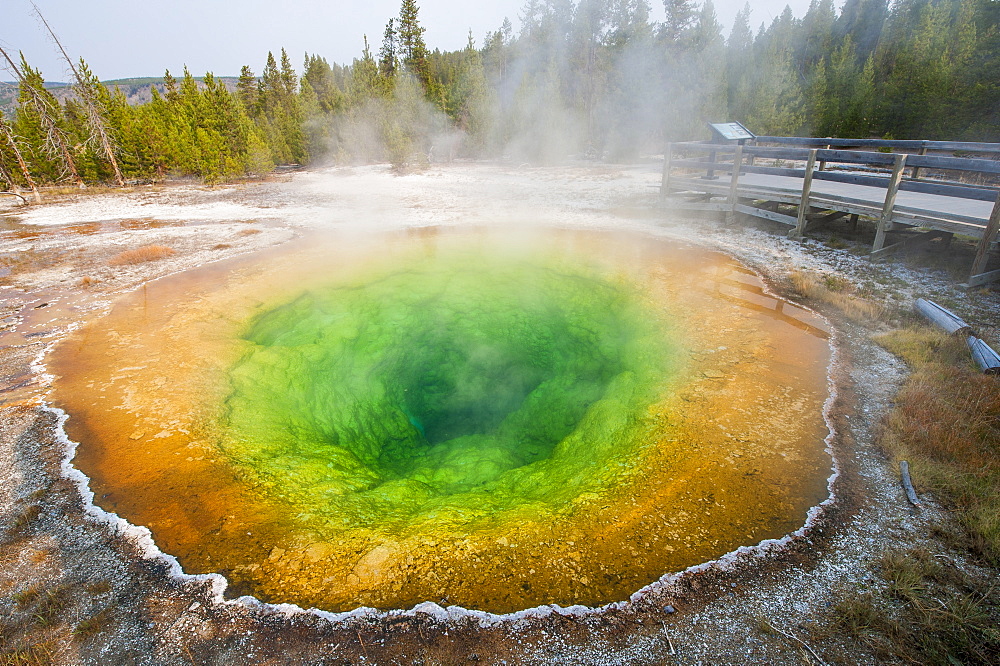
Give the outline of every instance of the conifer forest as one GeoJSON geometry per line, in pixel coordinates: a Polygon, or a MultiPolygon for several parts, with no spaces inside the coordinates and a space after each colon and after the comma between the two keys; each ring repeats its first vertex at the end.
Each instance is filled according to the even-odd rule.
{"type": "Polygon", "coordinates": [[[117,184],[193,175],[210,183],[268,171],[289,164],[441,161],[456,158],[499,158],[551,163],[572,156],[619,161],[662,152],[665,141],[707,138],[706,121],[738,120],[757,134],[1000,141],[1000,5],[996,0],[880,0],[814,0],[803,17],[787,9],[769,24],[751,25],[749,4],[738,14],[727,37],[710,0],[664,0],[665,21],[652,21],[649,0],[527,0],[520,12],[518,32],[509,20],[484,36],[470,35],[465,49],[444,52],[426,43],[416,0],[403,0],[398,16],[388,19],[383,35],[366,35],[362,52],[349,64],[330,63],[320,54],[267,53],[261,69],[246,64],[236,79],[194,75],[186,69],[150,81],[146,97],[138,103],[113,84],[103,84],[82,59],[68,57],[75,75],[70,87],[47,87],[43,73],[31,65],[31,54],[3,52],[3,79],[13,81],[16,97],[0,117],[0,187],[29,187],[35,184],[117,184]]]}

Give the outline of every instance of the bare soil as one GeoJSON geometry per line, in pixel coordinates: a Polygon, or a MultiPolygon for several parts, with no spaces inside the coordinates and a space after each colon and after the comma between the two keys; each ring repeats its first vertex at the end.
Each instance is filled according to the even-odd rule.
{"type": "Polygon", "coordinates": [[[541,169],[477,164],[443,165],[401,176],[383,167],[308,171],[270,180],[211,189],[180,183],[109,193],[52,195],[44,205],[21,206],[11,196],[0,200],[0,664],[348,664],[352,663],[631,664],[884,663],[883,658],[838,630],[836,603],[886,584],[875,572],[882,553],[901,544],[919,545],[967,570],[976,566],[939,536],[949,515],[928,496],[919,510],[907,504],[896,469],[876,448],[877,429],[907,368],[870,339],[909,311],[913,297],[930,297],[956,310],[995,344],[1000,326],[1000,299],[994,290],[958,290],[956,262],[944,255],[967,252],[968,247],[932,248],[901,262],[873,265],[861,256],[866,238],[839,226],[819,230],[803,244],[785,239],[780,228],[742,223],[730,229],[711,219],[684,219],[656,208],[657,164],[627,167],[577,166],[541,169]],[[46,352],[78,326],[108,312],[116,297],[166,275],[276,246],[304,233],[333,225],[364,230],[426,225],[491,224],[535,219],[558,226],[642,229],[653,235],[692,239],[730,253],[757,269],[781,293],[791,295],[791,274],[797,270],[852,284],[890,313],[878,320],[854,321],[835,308],[814,304],[834,324],[838,361],[832,372],[837,395],[829,415],[837,431],[832,445],[839,470],[832,501],[811,526],[779,549],[754,550],[666,579],[628,601],[593,611],[547,607],[511,616],[489,617],[428,605],[409,612],[360,611],[337,617],[245,601],[221,601],[213,582],[175,576],[170,562],[144,550],[134,528],[96,518],[77,484],[67,476],[68,456],[58,416],[44,404],[55,379],[45,369],[46,352]],[[114,257],[149,245],[171,248],[148,261],[120,264],[114,257]]]}

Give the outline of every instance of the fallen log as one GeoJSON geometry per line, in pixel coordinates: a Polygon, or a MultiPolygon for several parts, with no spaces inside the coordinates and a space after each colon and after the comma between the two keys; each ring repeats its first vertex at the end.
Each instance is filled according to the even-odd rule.
{"type": "Polygon", "coordinates": [[[27,200],[24,196],[19,193],[13,192],[5,191],[0,193],[0,195],[8,195],[17,197],[23,202],[21,203],[27,204],[27,200]]]}
{"type": "Polygon", "coordinates": [[[900,461],[900,469],[902,484],[907,496],[908,501],[915,507],[920,507],[921,504],[916,494],[910,478],[908,461],[900,461]]]}

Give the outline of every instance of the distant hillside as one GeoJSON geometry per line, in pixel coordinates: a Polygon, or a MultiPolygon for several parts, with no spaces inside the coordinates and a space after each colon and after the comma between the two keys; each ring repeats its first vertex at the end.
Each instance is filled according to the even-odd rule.
{"type": "Polygon", "coordinates": [[[0,81],[0,114],[9,115],[8,107],[12,107],[12,102],[16,99],[17,91],[16,84],[0,81]]]}
{"type": "MultiPolygon", "coordinates": [[[[137,77],[131,78],[103,81],[104,85],[110,89],[117,87],[124,93],[129,103],[134,105],[148,102],[152,97],[151,89],[154,85],[162,94],[164,90],[163,77],[137,77]]],[[[9,117],[13,116],[16,107],[18,91],[16,82],[0,82],[0,112],[9,117]]],[[[71,86],[64,82],[46,82],[46,87],[61,101],[73,94],[71,86]]],[[[236,88],[238,77],[217,77],[217,80],[224,82],[227,88],[233,92],[236,88]]],[[[204,78],[196,77],[197,82],[201,83],[204,78]]]]}

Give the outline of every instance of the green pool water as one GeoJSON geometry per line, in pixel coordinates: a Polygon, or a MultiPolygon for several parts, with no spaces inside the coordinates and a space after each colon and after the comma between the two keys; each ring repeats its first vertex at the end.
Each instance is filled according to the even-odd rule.
{"type": "Polygon", "coordinates": [[[223,450],[245,477],[268,494],[331,526],[347,527],[430,515],[444,507],[482,516],[521,502],[556,502],[604,480],[616,459],[629,465],[644,441],[632,433],[672,372],[673,356],[662,318],[649,308],[633,287],[584,266],[456,253],[408,263],[395,269],[346,284],[313,287],[295,299],[256,316],[245,330],[246,352],[229,372],[232,389],[226,401],[223,450]]]}

